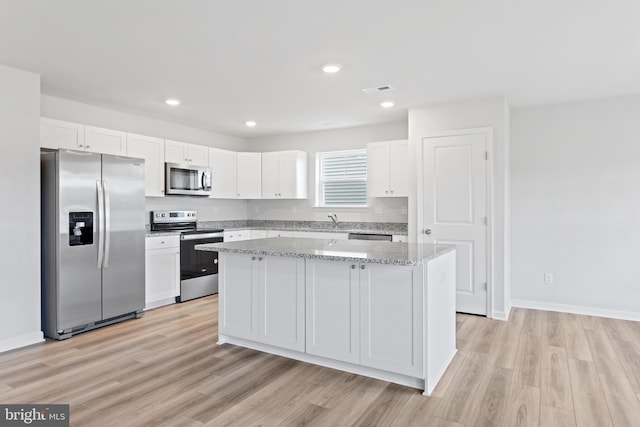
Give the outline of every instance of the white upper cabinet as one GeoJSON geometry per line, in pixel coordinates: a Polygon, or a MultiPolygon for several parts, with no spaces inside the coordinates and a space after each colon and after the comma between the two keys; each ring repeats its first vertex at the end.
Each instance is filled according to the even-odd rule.
{"type": "Polygon", "coordinates": [[[107,154],[126,156],[127,152],[126,139],[126,133],[124,132],[108,129],[90,126],[85,126],[85,151],[107,154]]]}
{"type": "Polygon", "coordinates": [[[145,160],[145,195],[148,197],[164,197],[164,141],[163,139],[127,133],[127,156],[137,158],[141,158],[145,160]]]}
{"type": "Polygon", "coordinates": [[[211,198],[224,199],[237,199],[237,191],[236,180],[237,182],[236,152],[232,151],[213,148],[209,148],[209,166],[212,171],[212,191],[211,198]]]}
{"type": "Polygon", "coordinates": [[[308,162],[307,153],[299,150],[284,151],[267,153],[262,153],[262,199],[306,199],[308,196],[307,173],[308,162]]]}
{"type": "Polygon", "coordinates": [[[208,147],[199,145],[176,141],[166,140],[165,143],[165,161],[169,163],[186,164],[197,166],[208,166],[209,163],[208,158],[209,151],[208,147]]]}
{"type": "Polygon", "coordinates": [[[57,149],[61,148],[65,149],[84,150],[85,126],[80,124],[45,118],[40,118],[40,146],[44,148],[57,149]]]}
{"type": "Polygon", "coordinates": [[[236,165],[237,167],[237,198],[242,199],[260,199],[262,194],[262,187],[261,182],[262,176],[261,171],[262,161],[262,157],[261,153],[238,152],[236,165]]]}
{"type": "Polygon", "coordinates": [[[371,143],[367,144],[367,192],[369,197],[408,197],[408,141],[404,140],[398,141],[390,141],[371,143]]]}

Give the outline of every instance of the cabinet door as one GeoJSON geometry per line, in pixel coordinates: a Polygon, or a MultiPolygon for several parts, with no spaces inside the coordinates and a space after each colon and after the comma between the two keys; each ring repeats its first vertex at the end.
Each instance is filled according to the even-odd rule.
{"type": "Polygon", "coordinates": [[[145,271],[145,309],[153,308],[168,303],[180,293],[180,254],[179,241],[177,237],[169,236],[167,237],[147,237],[146,242],[145,271]]]}
{"type": "Polygon", "coordinates": [[[360,264],[360,298],[361,303],[360,318],[361,356],[360,361],[362,365],[407,375],[422,376],[422,332],[423,328],[422,315],[422,285],[420,267],[387,266],[376,264],[360,264]]]}
{"type": "Polygon", "coordinates": [[[236,152],[225,150],[209,148],[209,166],[212,172],[212,191],[211,198],[224,199],[233,199],[237,198],[236,183],[236,152]]]}
{"type": "Polygon", "coordinates": [[[264,276],[264,270],[260,273],[260,265],[254,266],[253,256],[245,254],[221,253],[219,255],[219,333],[232,336],[257,341],[258,337],[258,291],[260,282],[264,276]]]}
{"type": "Polygon", "coordinates": [[[359,364],[359,313],[358,270],[356,264],[343,262],[316,260],[306,260],[306,353],[359,364]]]}
{"type": "Polygon", "coordinates": [[[209,162],[208,161],[209,147],[199,145],[195,144],[186,144],[187,150],[187,160],[189,164],[197,166],[202,166],[207,167],[209,162]]]}
{"type": "Polygon", "coordinates": [[[271,152],[267,153],[262,153],[262,199],[270,199],[279,198],[279,190],[278,186],[279,180],[278,176],[279,172],[278,157],[278,152],[271,152]]]}
{"type": "Polygon", "coordinates": [[[266,238],[266,231],[264,230],[251,230],[250,233],[250,239],[255,239],[266,238]]]}
{"type": "Polygon", "coordinates": [[[262,194],[262,187],[261,182],[262,178],[261,173],[261,168],[262,164],[261,157],[261,153],[253,153],[239,152],[237,155],[237,197],[240,199],[260,199],[262,194]]]}
{"type": "Polygon", "coordinates": [[[266,237],[295,237],[295,233],[293,231],[279,230],[266,230],[266,237]]]}
{"type": "Polygon", "coordinates": [[[404,140],[405,141],[393,141],[389,143],[389,188],[390,196],[399,197],[397,196],[407,197],[409,193],[409,184],[408,167],[409,163],[408,154],[408,141],[404,140]]]}
{"type": "Polygon", "coordinates": [[[45,118],[40,118],[40,146],[44,148],[58,149],[60,148],[65,149],[84,150],[85,126],[80,124],[51,119],[45,118]]]}
{"type": "Polygon", "coordinates": [[[150,197],[164,197],[164,140],[157,138],[127,133],[127,156],[132,157],[141,158],[145,160],[145,196],[150,197]]]}
{"type": "Polygon", "coordinates": [[[298,351],[305,351],[305,322],[304,303],[305,264],[303,258],[275,257],[259,257],[257,262],[265,264],[265,277],[260,287],[259,296],[259,316],[260,322],[259,341],[267,344],[298,351]]]}
{"type": "Polygon", "coordinates": [[[384,197],[389,196],[389,145],[384,141],[379,143],[371,143],[367,144],[367,195],[370,197],[384,197]]]}
{"type": "Polygon", "coordinates": [[[307,153],[299,150],[294,150],[290,151],[283,151],[279,153],[278,172],[278,190],[280,198],[295,199],[306,199],[308,196],[308,169],[307,171],[308,162],[307,153]]]}
{"type": "Polygon", "coordinates": [[[126,142],[126,133],[124,132],[89,126],[85,126],[85,150],[92,152],[106,154],[126,156],[127,151],[126,142]]]}
{"type": "Polygon", "coordinates": [[[178,141],[165,140],[165,162],[171,163],[182,164],[187,163],[186,144],[178,141]]]}

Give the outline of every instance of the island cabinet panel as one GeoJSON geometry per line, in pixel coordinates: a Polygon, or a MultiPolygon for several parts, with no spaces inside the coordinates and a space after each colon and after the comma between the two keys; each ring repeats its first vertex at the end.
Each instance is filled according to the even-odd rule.
{"type": "Polygon", "coordinates": [[[359,299],[358,266],[354,263],[308,259],[306,263],[306,353],[352,363],[359,363],[359,299]]]}
{"type": "Polygon", "coordinates": [[[268,344],[280,347],[304,352],[305,348],[305,315],[304,311],[305,275],[305,264],[303,258],[274,257],[263,257],[265,275],[259,290],[259,341],[268,344]]]}
{"type": "Polygon", "coordinates": [[[252,340],[258,340],[258,291],[261,284],[264,280],[264,262],[260,262],[256,256],[244,254],[220,253],[219,310],[219,333],[252,340]]]}
{"type": "Polygon", "coordinates": [[[422,310],[422,296],[423,292],[421,267],[405,267],[376,264],[360,264],[360,334],[361,340],[360,363],[366,366],[412,376],[422,376],[423,361],[422,342],[423,331],[422,310]]]}

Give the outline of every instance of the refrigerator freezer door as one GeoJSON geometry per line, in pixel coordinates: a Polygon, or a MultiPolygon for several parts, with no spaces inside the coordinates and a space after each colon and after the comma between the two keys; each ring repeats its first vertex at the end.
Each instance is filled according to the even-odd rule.
{"type": "Polygon", "coordinates": [[[58,227],[58,244],[59,256],[57,269],[58,274],[56,330],[63,330],[102,320],[102,309],[101,270],[97,268],[98,256],[98,246],[104,244],[99,237],[99,222],[94,220],[102,215],[98,211],[96,181],[101,179],[101,155],[60,149],[58,167],[59,180],[58,187],[59,200],[58,227]],[[83,221],[87,225],[86,218],[90,218],[92,212],[93,234],[91,244],[72,245],[74,229],[71,227],[70,220],[75,220],[79,231],[83,221]],[[76,221],[82,215],[85,219],[76,221]]]}
{"type": "Polygon", "coordinates": [[[105,203],[105,208],[110,208],[105,218],[105,250],[102,275],[103,281],[102,295],[103,299],[102,307],[104,319],[144,309],[145,269],[145,171],[144,160],[107,155],[102,155],[102,175],[105,203]]]}

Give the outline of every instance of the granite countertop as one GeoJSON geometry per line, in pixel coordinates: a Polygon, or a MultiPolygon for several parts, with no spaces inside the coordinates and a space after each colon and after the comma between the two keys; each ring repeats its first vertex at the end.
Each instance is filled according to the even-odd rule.
{"type": "MultiPolygon", "coordinates": [[[[329,221],[295,221],[273,220],[227,220],[225,221],[204,221],[198,222],[198,228],[205,229],[223,229],[227,231],[250,230],[268,230],[314,232],[343,233],[368,233],[398,235],[407,235],[407,223],[375,222],[340,222],[336,225],[329,221]]],[[[178,234],[181,232],[167,231],[150,232],[147,224],[147,237],[170,235],[178,234]]]]}
{"type": "Polygon", "coordinates": [[[253,240],[195,245],[196,250],[252,254],[256,255],[298,257],[317,259],[398,265],[419,265],[450,251],[454,250],[454,246],[445,245],[398,243],[367,241],[299,238],[273,237],[269,238],[253,240]]]}

